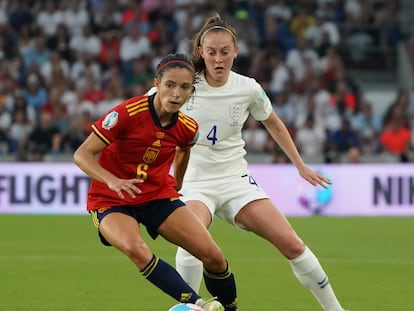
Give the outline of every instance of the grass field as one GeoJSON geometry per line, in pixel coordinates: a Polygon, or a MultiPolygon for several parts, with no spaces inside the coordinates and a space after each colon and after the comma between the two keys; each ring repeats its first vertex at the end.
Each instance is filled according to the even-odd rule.
{"type": "MultiPolygon", "coordinates": [[[[88,216],[32,216],[0,215],[0,311],[71,311],[75,310],[84,311],[165,311],[176,302],[162,293],[142,278],[132,263],[114,249],[101,246],[88,216]]],[[[299,234],[318,256],[330,278],[338,296],[345,306],[353,311],[362,310],[412,311],[414,307],[414,218],[335,218],[314,217],[289,219],[299,234]]],[[[238,283],[240,311],[259,311],[284,310],[305,311],[320,310],[312,295],[296,281],[286,261],[270,245],[249,233],[243,233],[219,221],[215,221],[211,232],[228,257],[238,283]]],[[[146,238],[155,253],[170,263],[174,262],[175,248],[160,238],[155,241],[146,238]]],[[[203,287],[202,293],[208,297],[203,287]]]]}

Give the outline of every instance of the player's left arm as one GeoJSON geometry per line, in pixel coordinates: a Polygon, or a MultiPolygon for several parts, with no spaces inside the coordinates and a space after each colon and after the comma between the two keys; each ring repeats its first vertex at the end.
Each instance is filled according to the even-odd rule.
{"type": "Polygon", "coordinates": [[[181,189],[183,182],[183,180],[190,156],[191,148],[191,146],[187,146],[185,147],[176,147],[176,152],[174,160],[174,178],[176,179],[177,185],[176,189],[179,190],[181,189]]]}
{"type": "Polygon", "coordinates": [[[283,122],[277,115],[273,110],[270,115],[267,119],[262,122],[272,137],[278,144],[296,167],[301,177],[308,181],[310,183],[315,186],[318,184],[325,188],[327,187],[327,184],[331,184],[331,181],[318,172],[314,171],[307,166],[301,157],[297,148],[286,126],[283,122]]]}

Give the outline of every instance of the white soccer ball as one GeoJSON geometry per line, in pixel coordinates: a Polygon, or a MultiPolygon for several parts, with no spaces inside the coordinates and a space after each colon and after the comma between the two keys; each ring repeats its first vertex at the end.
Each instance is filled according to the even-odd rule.
{"type": "Polygon", "coordinates": [[[168,311],[204,311],[202,308],[194,304],[190,303],[180,303],[171,307],[168,311]]]}

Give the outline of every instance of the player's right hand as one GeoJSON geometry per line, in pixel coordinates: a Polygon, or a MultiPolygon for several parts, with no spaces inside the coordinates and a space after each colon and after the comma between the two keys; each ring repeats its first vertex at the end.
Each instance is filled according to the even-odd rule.
{"type": "Polygon", "coordinates": [[[135,184],[144,182],[144,180],[134,178],[136,179],[121,179],[113,180],[107,183],[108,187],[112,190],[116,192],[121,199],[125,199],[125,197],[124,192],[125,192],[132,198],[136,198],[136,194],[140,194],[142,192],[141,191],[135,184]]]}

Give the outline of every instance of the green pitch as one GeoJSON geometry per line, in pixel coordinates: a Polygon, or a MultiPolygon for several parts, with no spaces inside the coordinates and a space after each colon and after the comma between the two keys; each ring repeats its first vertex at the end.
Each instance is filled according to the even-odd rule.
{"type": "MultiPolygon", "coordinates": [[[[132,263],[114,249],[101,246],[88,216],[24,216],[0,215],[0,310],[9,311],[138,311],[165,311],[176,303],[142,278],[132,263]]],[[[352,310],[375,311],[379,310],[400,311],[412,311],[414,303],[414,218],[335,218],[314,217],[310,218],[290,218],[291,222],[299,234],[318,256],[330,278],[338,296],[347,308],[352,310]]],[[[244,234],[216,219],[211,232],[228,257],[238,283],[240,311],[271,311],[278,310],[307,311],[320,310],[312,295],[297,282],[283,257],[267,243],[249,233],[244,234]]],[[[156,254],[172,264],[174,263],[175,248],[160,238],[155,241],[146,238],[156,254]]],[[[202,294],[208,297],[203,287],[202,294]]]]}

